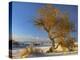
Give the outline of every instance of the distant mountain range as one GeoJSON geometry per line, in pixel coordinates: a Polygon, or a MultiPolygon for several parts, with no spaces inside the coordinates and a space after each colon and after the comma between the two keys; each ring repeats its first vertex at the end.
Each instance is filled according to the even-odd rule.
{"type": "Polygon", "coordinates": [[[39,37],[27,36],[18,36],[12,35],[12,39],[19,42],[50,42],[49,38],[45,37],[39,37]]]}

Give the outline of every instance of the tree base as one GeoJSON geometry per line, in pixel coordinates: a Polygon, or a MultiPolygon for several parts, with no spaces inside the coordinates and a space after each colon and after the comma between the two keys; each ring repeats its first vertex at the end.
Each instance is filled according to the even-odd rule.
{"type": "Polygon", "coordinates": [[[55,52],[55,48],[54,47],[50,47],[50,48],[47,52],[47,53],[54,52],[55,52]]]}

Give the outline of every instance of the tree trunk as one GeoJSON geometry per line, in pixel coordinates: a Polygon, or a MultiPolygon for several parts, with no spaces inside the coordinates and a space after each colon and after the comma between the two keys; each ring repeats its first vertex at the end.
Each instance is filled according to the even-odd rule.
{"type": "Polygon", "coordinates": [[[52,45],[48,52],[54,52],[55,47],[55,43],[54,38],[52,38],[51,34],[48,33],[48,36],[52,43],[52,45]]]}
{"type": "Polygon", "coordinates": [[[55,49],[55,45],[54,38],[52,38],[49,36],[50,41],[51,39],[52,45],[55,49]]]}

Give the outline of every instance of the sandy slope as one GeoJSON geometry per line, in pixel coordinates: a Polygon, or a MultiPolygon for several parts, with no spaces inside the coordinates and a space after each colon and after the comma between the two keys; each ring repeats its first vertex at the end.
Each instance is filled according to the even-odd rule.
{"type": "MultiPolygon", "coordinates": [[[[56,56],[58,55],[59,56],[59,55],[68,55],[68,54],[70,55],[70,54],[76,54],[78,49],[77,47],[76,48],[74,48],[75,51],[70,52],[67,50],[65,52],[63,52],[63,48],[60,46],[55,50],[56,52],[53,52],[53,53],[46,53],[46,51],[48,51],[51,46],[44,46],[44,47],[35,47],[33,48],[34,49],[34,51],[38,51],[40,54],[37,55],[40,55],[41,53],[43,54],[42,56],[49,56],[49,55],[56,56]]],[[[12,50],[13,54],[12,55],[13,55],[13,58],[22,58],[21,56],[21,54],[25,54],[23,58],[26,57],[26,54],[28,58],[30,56],[29,53],[31,52],[29,48],[26,49],[26,48],[22,48],[22,49],[16,49],[16,50],[12,50]]],[[[34,57],[32,53],[31,57],[34,57]]],[[[76,45],[78,44],[75,42],[76,45]]],[[[36,54],[35,57],[36,57],[36,54]]],[[[67,49],[67,48],[66,48],[67,49]]]]}

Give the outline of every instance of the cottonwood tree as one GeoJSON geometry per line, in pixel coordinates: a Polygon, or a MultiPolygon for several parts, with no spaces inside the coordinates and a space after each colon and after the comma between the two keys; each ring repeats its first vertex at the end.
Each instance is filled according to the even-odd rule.
{"type": "Polygon", "coordinates": [[[60,36],[65,37],[67,33],[68,35],[73,29],[73,27],[71,26],[73,26],[71,22],[70,23],[69,18],[68,14],[67,14],[64,12],[62,12],[57,8],[53,6],[48,4],[49,5],[46,5],[44,6],[39,9],[38,10],[38,16],[36,16],[36,18],[34,22],[37,27],[38,25],[38,27],[43,29],[43,30],[47,32],[49,39],[51,40],[53,49],[55,48],[55,38],[60,36]]]}

